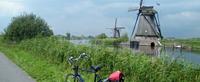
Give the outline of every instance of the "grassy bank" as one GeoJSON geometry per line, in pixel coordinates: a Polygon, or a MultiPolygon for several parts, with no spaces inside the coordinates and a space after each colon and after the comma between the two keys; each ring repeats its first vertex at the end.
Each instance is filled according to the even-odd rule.
{"type": "Polygon", "coordinates": [[[128,40],[129,39],[119,38],[107,38],[103,39],[94,39],[90,40],[90,43],[94,45],[100,45],[109,46],[113,46],[115,42],[116,45],[117,44],[123,42],[127,42],[128,40]]]}
{"type": "Polygon", "coordinates": [[[4,47],[6,46],[1,46],[0,49],[1,52],[5,53],[5,55],[19,66],[24,70],[33,78],[38,82],[63,82],[63,69],[61,65],[52,64],[47,61],[43,58],[38,57],[30,53],[28,53],[28,52],[12,46],[7,47],[9,46],[4,47]]]}
{"type": "Polygon", "coordinates": [[[195,52],[199,52],[200,54],[200,39],[175,39],[171,40],[169,39],[165,39],[161,42],[163,43],[167,46],[172,46],[175,42],[175,44],[182,45],[187,48],[189,48],[193,51],[195,52]]]}
{"type": "MultiPolygon", "coordinates": [[[[90,60],[80,62],[80,67],[88,67],[91,65],[105,64],[107,67],[103,68],[110,71],[101,71],[102,76],[108,76],[112,71],[116,70],[120,70],[125,73],[126,78],[126,82],[198,82],[200,79],[200,68],[198,67],[194,69],[189,65],[185,65],[181,64],[176,61],[169,61],[166,59],[161,59],[154,57],[155,58],[150,57],[140,54],[132,54],[129,50],[125,49],[117,53],[115,49],[98,46],[75,45],[74,45],[69,42],[62,39],[57,38],[53,37],[47,38],[36,38],[28,40],[25,40],[20,43],[16,44],[9,44],[2,43],[0,50],[6,54],[11,59],[15,62],[26,71],[34,78],[39,82],[62,82],[64,73],[71,73],[69,64],[66,63],[65,58],[72,56],[76,56],[84,52],[90,55],[90,60]]],[[[92,77],[88,74],[82,73],[86,81],[91,81],[92,77]]]]}

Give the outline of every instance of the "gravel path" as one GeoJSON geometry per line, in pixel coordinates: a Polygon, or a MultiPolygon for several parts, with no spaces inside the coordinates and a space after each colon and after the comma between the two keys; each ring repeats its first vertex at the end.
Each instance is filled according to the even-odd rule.
{"type": "Polygon", "coordinates": [[[0,82],[37,82],[35,81],[26,73],[11,61],[7,58],[4,54],[0,53],[0,82]]]}

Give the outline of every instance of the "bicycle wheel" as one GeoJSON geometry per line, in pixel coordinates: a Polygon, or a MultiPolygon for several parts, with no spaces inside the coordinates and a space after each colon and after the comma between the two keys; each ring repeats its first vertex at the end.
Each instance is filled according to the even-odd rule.
{"type": "Polygon", "coordinates": [[[84,80],[80,77],[82,76],[76,76],[72,74],[69,74],[65,76],[65,80],[63,81],[68,82],[84,82],[84,80]]]}

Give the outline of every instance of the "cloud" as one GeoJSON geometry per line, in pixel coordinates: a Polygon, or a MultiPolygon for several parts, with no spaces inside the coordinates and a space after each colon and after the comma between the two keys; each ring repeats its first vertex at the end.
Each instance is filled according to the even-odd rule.
{"type": "MultiPolygon", "coordinates": [[[[133,26],[137,12],[133,12],[129,13],[127,12],[130,7],[138,7],[139,3],[139,0],[58,0],[60,1],[52,0],[0,0],[0,18],[2,19],[0,22],[0,27],[4,27],[8,25],[11,17],[15,16],[25,11],[30,11],[39,16],[45,19],[52,28],[56,34],[64,34],[67,32],[74,34],[98,34],[102,32],[110,33],[110,30],[105,29],[113,26],[114,20],[117,16],[119,20],[119,26],[124,26],[127,32],[132,32],[133,26]]],[[[167,35],[173,36],[183,36],[192,35],[184,31],[193,31],[189,33],[192,33],[198,35],[199,27],[200,25],[198,17],[200,16],[199,8],[200,4],[199,0],[159,0],[160,6],[156,6],[156,9],[158,9],[163,33],[167,35]]],[[[157,0],[145,0],[144,3],[147,4],[151,4],[155,6],[157,0]]]]}
{"type": "Polygon", "coordinates": [[[19,2],[23,0],[16,0],[12,1],[8,0],[2,0],[4,1],[1,0],[0,3],[0,7],[1,15],[4,16],[10,16],[11,15],[12,16],[25,11],[26,10],[25,6],[21,3],[19,2]]]}
{"type": "MultiPolygon", "coordinates": [[[[95,4],[95,1],[87,0],[83,0],[85,1],[80,1],[76,3],[71,3],[66,5],[65,8],[66,9],[64,9],[67,14],[79,14],[84,12],[97,12],[101,14],[104,13],[119,10],[117,11],[121,11],[123,8],[123,11],[127,12],[129,7],[133,7],[133,6],[135,7],[139,5],[135,3],[123,2],[114,2],[106,3],[99,5],[101,4],[95,4]]],[[[94,13],[96,14],[98,13],[94,13]]]]}
{"type": "Polygon", "coordinates": [[[67,7],[66,5],[64,9],[67,14],[75,14],[80,13],[86,11],[88,10],[86,9],[93,7],[94,6],[92,2],[88,0],[86,1],[79,1],[81,2],[67,4],[67,7]]]}
{"type": "Polygon", "coordinates": [[[67,30],[75,34],[88,34],[86,35],[93,34],[98,34],[103,32],[110,33],[110,30],[104,29],[107,28],[112,28],[115,18],[118,17],[119,19],[119,25],[121,26],[125,26],[128,30],[128,26],[131,22],[132,25],[132,21],[127,21],[127,19],[133,19],[129,16],[128,12],[128,8],[136,5],[126,2],[112,2],[108,3],[100,4],[95,3],[95,1],[87,0],[85,1],[81,1],[74,3],[69,3],[65,5],[64,10],[65,14],[62,14],[62,16],[58,17],[53,21],[51,22],[58,21],[60,22],[58,22],[52,25],[54,27],[54,31],[56,34],[59,33],[65,33],[67,30]],[[61,23],[60,21],[66,21],[66,22],[61,23]],[[69,20],[67,21],[65,20],[69,20]]]}
{"type": "Polygon", "coordinates": [[[174,14],[170,14],[165,17],[170,20],[175,20],[186,21],[191,22],[192,21],[196,21],[200,20],[199,18],[200,14],[200,12],[186,11],[185,11],[178,13],[174,14]]]}
{"type": "Polygon", "coordinates": [[[200,12],[188,11],[185,11],[177,13],[173,14],[170,14],[163,16],[163,23],[168,27],[166,28],[171,28],[172,31],[174,28],[182,29],[186,28],[184,29],[195,29],[195,27],[199,27],[200,25],[199,20],[200,22],[199,15],[200,17],[200,12]]]}
{"type": "Polygon", "coordinates": [[[197,12],[193,11],[181,11],[183,12],[179,12],[174,14],[168,14],[164,16],[163,17],[162,24],[164,33],[168,36],[184,37],[193,37],[200,36],[199,32],[200,30],[199,25],[200,27],[200,22],[199,24],[200,19],[198,17],[200,16],[200,12],[196,11],[197,12]]]}

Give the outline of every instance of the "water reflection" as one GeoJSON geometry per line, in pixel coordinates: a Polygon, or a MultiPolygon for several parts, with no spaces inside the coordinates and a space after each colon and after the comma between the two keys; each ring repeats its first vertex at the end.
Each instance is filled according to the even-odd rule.
{"type": "Polygon", "coordinates": [[[196,53],[191,51],[184,50],[179,48],[172,49],[174,48],[167,48],[164,50],[166,51],[161,53],[165,53],[169,55],[173,58],[177,58],[184,59],[186,61],[196,64],[200,64],[200,53],[196,53]]]}
{"type": "Polygon", "coordinates": [[[136,52],[140,52],[144,53],[148,55],[155,56],[167,55],[172,58],[175,59],[181,59],[186,61],[189,62],[196,64],[200,64],[200,53],[195,53],[191,51],[184,50],[180,48],[164,47],[160,47],[144,46],[140,46],[137,48],[131,49],[134,50],[136,52]]]}
{"type": "Polygon", "coordinates": [[[134,49],[133,50],[137,52],[141,52],[149,55],[156,55],[154,56],[160,55],[161,49],[161,47],[157,47],[147,46],[139,46],[138,48],[134,49]]]}

